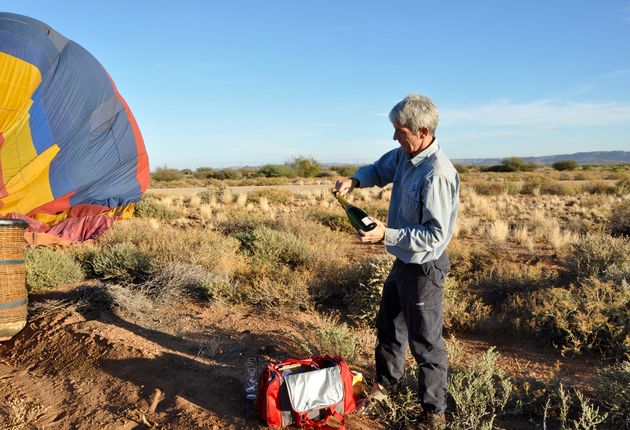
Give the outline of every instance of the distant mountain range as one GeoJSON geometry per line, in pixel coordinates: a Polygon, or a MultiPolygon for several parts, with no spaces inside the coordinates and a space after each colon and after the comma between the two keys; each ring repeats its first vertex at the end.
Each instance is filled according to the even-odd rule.
{"type": "MultiPolygon", "coordinates": [[[[570,154],[564,154],[547,156],[531,157],[517,157],[528,163],[533,163],[545,165],[565,160],[573,160],[580,164],[617,164],[630,163],[630,151],[594,151],[590,152],[581,152],[570,154]]],[[[500,164],[504,158],[480,158],[476,159],[453,159],[452,162],[456,164],[489,165],[487,166],[500,164]]]]}

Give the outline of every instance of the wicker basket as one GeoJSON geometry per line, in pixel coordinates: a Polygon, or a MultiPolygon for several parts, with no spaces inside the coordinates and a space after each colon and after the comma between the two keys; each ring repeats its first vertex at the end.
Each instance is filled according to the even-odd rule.
{"type": "Polygon", "coordinates": [[[26,274],[24,251],[25,246],[24,229],[29,225],[22,220],[0,219],[0,341],[8,340],[24,328],[27,321],[27,292],[25,280],[26,274]]]}

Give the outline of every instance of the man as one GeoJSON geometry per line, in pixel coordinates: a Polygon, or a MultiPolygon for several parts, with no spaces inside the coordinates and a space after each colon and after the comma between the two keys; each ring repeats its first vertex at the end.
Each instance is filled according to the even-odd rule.
{"type": "Polygon", "coordinates": [[[394,128],[394,138],[401,146],[386,153],[375,163],[361,168],[350,178],[338,181],[335,187],[343,196],[357,187],[383,186],[393,183],[387,226],[375,218],[376,228],[368,232],[359,231],[362,243],[377,243],[383,241],[387,251],[397,257],[384,284],[376,325],[377,330],[376,361],[376,382],[372,389],[371,398],[383,398],[390,391],[396,389],[403,377],[406,351],[408,344],[419,368],[419,395],[426,417],[419,429],[445,429],[445,414],[447,392],[447,359],[442,333],[443,322],[442,299],[442,287],[450,263],[445,249],[453,233],[459,205],[459,177],[451,162],[441,151],[436,141],[435,134],[439,119],[437,108],[429,98],[411,93],[391,110],[389,118],[394,128]]]}

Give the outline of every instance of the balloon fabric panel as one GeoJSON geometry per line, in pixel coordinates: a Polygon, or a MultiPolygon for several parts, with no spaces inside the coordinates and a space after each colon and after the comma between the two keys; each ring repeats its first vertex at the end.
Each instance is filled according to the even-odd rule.
{"type": "MultiPolygon", "coordinates": [[[[47,225],[53,226],[65,217],[81,216],[81,211],[66,211],[72,207],[90,204],[109,208],[126,207],[140,199],[149,182],[149,163],[143,140],[133,115],[108,74],[95,58],[78,44],[69,40],[43,23],[32,18],[0,12],[0,214],[16,213],[36,217],[38,213],[49,214],[47,225]]],[[[73,233],[73,237],[89,236],[100,229],[91,227],[85,234],[73,233]]],[[[90,227],[88,220],[71,225],[90,227]]],[[[119,216],[106,211],[103,216],[119,216]]]]}

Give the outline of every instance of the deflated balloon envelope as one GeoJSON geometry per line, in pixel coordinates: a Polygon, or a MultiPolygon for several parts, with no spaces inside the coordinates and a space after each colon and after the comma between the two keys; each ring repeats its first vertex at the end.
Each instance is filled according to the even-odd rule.
{"type": "Polygon", "coordinates": [[[133,211],[132,203],[138,201],[148,186],[150,176],[148,159],[143,140],[133,115],[108,74],[95,58],[78,44],[66,38],[42,22],[28,17],[0,12],[0,216],[27,219],[32,231],[54,235],[73,241],[96,237],[111,225],[114,219],[127,216],[133,211]]]}

